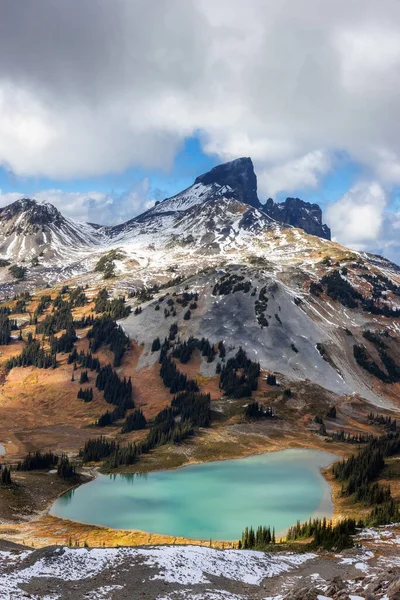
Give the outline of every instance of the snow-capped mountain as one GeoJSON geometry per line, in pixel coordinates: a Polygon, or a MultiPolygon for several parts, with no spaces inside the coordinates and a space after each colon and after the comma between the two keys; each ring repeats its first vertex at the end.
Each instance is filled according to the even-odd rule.
{"type": "Polygon", "coordinates": [[[102,238],[101,234],[91,225],[76,222],[66,218],[51,203],[40,203],[31,199],[21,199],[8,206],[0,209],[0,254],[1,258],[15,262],[28,261],[35,257],[40,256],[49,261],[67,257],[71,258],[79,249],[99,244],[102,238]]]}
{"type": "Polygon", "coordinates": [[[21,199],[0,210],[0,258],[15,262],[29,262],[38,256],[42,265],[64,265],[77,261],[88,253],[119,244],[135,247],[153,245],[158,249],[173,245],[189,247],[201,253],[218,252],[223,248],[231,248],[236,245],[243,246],[243,238],[258,235],[279,225],[301,227],[307,232],[327,238],[326,230],[321,229],[321,211],[318,206],[295,200],[295,204],[286,202],[284,211],[281,205],[268,201],[266,205],[261,204],[257,195],[257,178],[250,158],[241,158],[218,166],[196,178],[194,184],[180,193],[155,204],[153,208],[121,225],[110,227],[101,227],[95,224],[79,223],[64,217],[58,209],[48,203],[40,203],[31,199],[21,199]]]}

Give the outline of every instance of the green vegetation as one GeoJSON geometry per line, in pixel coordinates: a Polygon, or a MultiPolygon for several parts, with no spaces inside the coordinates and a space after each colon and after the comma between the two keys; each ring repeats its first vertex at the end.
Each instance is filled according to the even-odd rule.
{"type": "Polygon", "coordinates": [[[14,278],[14,279],[22,281],[25,277],[27,270],[27,268],[22,266],[17,265],[13,265],[8,268],[10,273],[14,278]]]}
{"type": "Polygon", "coordinates": [[[260,374],[260,365],[250,360],[243,349],[240,347],[234,358],[230,358],[222,368],[220,376],[220,388],[224,390],[225,394],[234,398],[239,398],[251,396],[252,392],[258,389],[258,378],[260,374]]]}
{"type": "Polygon", "coordinates": [[[45,336],[49,336],[60,331],[74,328],[73,327],[73,318],[69,304],[62,301],[62,303],[57,303],[58,308],[52,313],[46,315],[45,319],[36,325],[36,333],[45,336]]]}
{"type": "Polygon", "coordinates": [[[78,399],[82,399],[85,402],[91,402],[93,399],[93,389],[92,387],[84,389],[80,388],[78,392],[77,397],[78,399]]]}
{"type": "Polygon", "coordinates": [[[115,277],[115,260],[120,260],[125,256],[121,251],[117,249],[113,249],[106,254],[101,257],[96,264],[95,271],[103,273],[103,278],[107,279],[115,277]]]}
{"type": "Polygon", "coordinates": [[[93,357],[91,352],[86,353],[82,350],[79,355],[75,347],[72,352],[68,357],[68,364],[78,364],[84,368],[99,372],[100,370],[100,362],[98,358],[93,357]]]}
{"type": "Polygon", "coordinates": [[[247,293],[251,290],[251,281],[244,281],[244,276],[235,274],[229,274],[227,273],[220,278],[220,281],[215,284],[212,293],[214,296],[221,295],[226,295],[240,291],[247,293]]]}
{"type": "Polygon", "coordinates": [[[84,448],[80,451],[80,456],[84,462],[97,462],[107,457],[112,454],[116,450],[118,446],[115,441],[109,440],[101,436],[101,437],[93,439],[89,439],[85,444],[84,448]]]}
{"type": "Polygon", "coordinates": [[[381,473],[385,466],[385,458],[395,455],[400,453],[400,434],[390,432],[384,436],[372,439],[358,454],[334,464],[331,471],[336,479],[342,482],[342,495],[351,497],[355,502],[360,501],[366,505],[374,508],[366,520],[367,525],[379,525],[397,521],[400,517],[400,511],[398,505],[391,496],[390,488],[381,485],[375,481],[381,473]]]}
{"type": "Polygon", "coordinates": [[[388,417],[381,414],[375,414],[371,412],[368,416],[368,422],[372,424],[384,426],[388,431],[397,431],[397,423],[396,419],[392,419],[390,416],[388,417]]]}
{"type": "Polygon", "coordinates": [[[19,462],[17,466],[17,470],[21,471],[42,470],[54,468],[58,462],[58,456],[51,452],[47,452],[42,454],[39,450],[34,453],[28,453],[23,460],[19,462]]]}
{"type": "Polygon", "coordinates": [[[362,368],[382,381],[390,384],[390,378],[377,364],[377,363],[370,358],[365,347],[361,345],[353,345],[353,354],[357,362],[362,368]]]}
{"type": "Polygon", "coordinates": [[[109,317],[103,316],[103,317],[94,321],[93,326],[87,333],[87,337],[90,341],[90,351],[95,352],[104,344],[109,345],[110,349],[114,354],[114,366],[116,367],[120,365],[125,351],[129,348],[130,342],[129,338],[125,333],[121,326],[117,325],[115,321],[109,317]]]}
{"type": "Polygon", "coordinates": [[[19,367],[34,366],[38,368],[43,368],[56,367],[56,355],[44,350],[39,341],[34,338],[30,332],[28,335],[27,345],[23,349],[20,355],[11,358],[7,361],[6,365],[9,370],[15,367],[19,367]]]}
{"type": "Polygon", "coordinates": [[[270,418],[274,417],[272,407],[266,407],[258,403],[257,401],[253,401],[248,404],[244,409],[244,414],[245,418],[250,419],[257,419],[270,418]]]}
{"type": "Polygon", "coordinates": [[[121,433],[126,433],[131,431],[142,430],[146,428],[147,423],[142,411],[139,409],[135,409],[126,419],[124,424],[121,430],[121,433]]]}
{"type": "Polygon", "coordinates": [[[17,329],[17,324],[16,320],[10,320],[6,314],[0,314],[0,345],[6,345],[10,342],[11,338],[11,331],[17,329]]]}
{"type": "MultiPolygon", "coordinates": [[[[394,318],[400,317],[400,309],[392,308],[387,304],[378,302],[382,292],[374,286],[373,290],[372,297],[366,298],[351,285],[341,274],[337,269],[321,277],[320,283],[312,282],[310,285],[310,292],[317,296],[321,294],[325,287],[327,295],[349,308],[354,308],[361,307],[364,311],[382,315],[394,318]]],[[[393,290],[397,289],[397,286],[387,278],[383,278],[388,281],[393,290]]],[[[367,279],[366,273],[362,276],[367,279]]]]}
{"type": "Polygon", "coordinates": [[[13,482],[12,483],[11,471],[9,467],[0,465],[0,485],[5,487],[10,486],[11,486],[13,482]]]}

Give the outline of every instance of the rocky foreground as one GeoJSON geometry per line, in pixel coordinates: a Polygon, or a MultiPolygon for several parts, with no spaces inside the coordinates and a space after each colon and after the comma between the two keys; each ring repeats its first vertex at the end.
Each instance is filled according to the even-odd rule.
{"type": "Polygon", "coordinates": [[[51,547],[35,550],[2,541],[0,548],[0,599],[9,600],[28,598],[36,600],[61,600],[75,598],[90,600],[115,600],[144,598],[158,600],[330,600],[365,600],[369,599],[400,600],[400,530],[394,526],[365,531],[358,538],[356,547],[339,554],[327,553],[266,553],[250,551],[228,550],[191,546],[126,547],[122,548],[83,548],[51,547]]]}

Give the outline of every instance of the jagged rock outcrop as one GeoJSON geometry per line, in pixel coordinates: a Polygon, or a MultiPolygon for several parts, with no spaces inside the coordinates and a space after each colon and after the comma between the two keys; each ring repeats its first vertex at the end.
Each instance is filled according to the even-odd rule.
{"type": "Polygon", "coordinates": [[[254,167],[251,158],[247,157],[243,157],[217,166],[212,169],[208,172],[196,178],[195,184],[201,184],[205,185],[216,184],[220,186],[229,186],[236,194],[236,199],[255,208],[260,208],[261,205],[257,195],[257,178],[254,171],[254,167]]]}
{"type": "Polygon", "coordinates": [[[327,225],[322,223],[322,212],[319,205],[306,202],[298,198],[292,198],[288,197],[283,203],[276,203],[269,197],[263,208],[268,215],[279,222],[290,225],[294,227],[302,229],[308,234],[315,235],[328,240],[332,239],[330,229],[327,225]]]}

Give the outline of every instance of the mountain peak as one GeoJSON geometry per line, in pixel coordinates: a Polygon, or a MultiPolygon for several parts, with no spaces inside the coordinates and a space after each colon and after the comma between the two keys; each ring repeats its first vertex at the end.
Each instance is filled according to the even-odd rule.
{"type": "Polygon", "coordinates": [[[22,198],[5,207],[0,209],[0,221],[9,221],[14,219],[17,217],[22,216],[27,224],[39,226],[53,223],[59,226],[65,219],[57,208],[48,202],[39,202],[33,199],[27,198],[22,198]]]}
{"type": "Polygon", "coordinates": [[[298,198],[288,197],[284,202],[276,203],[269,197],[263,208],[269,216],[278,221],[302,229],[308,233],[329,240],[331,239],[331,233],[330,229],[327,225],[322,223],[322,211],[318,204],[313,204],[302,200],[298,198]]]}
{"type": "Polygon", "coordinates": [[[257,178],[255,174],[252,160],[248,157],[243,157],[217,166],[204,174],[197,177],[194,184],[200,184],[207,185],[216,184],[222,186],[228,186],[237,194],[237,198],[244,203],[254,207],[259,208],[260,204],[257,194],[257,178]]]}

